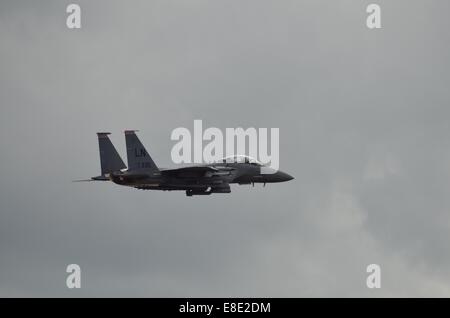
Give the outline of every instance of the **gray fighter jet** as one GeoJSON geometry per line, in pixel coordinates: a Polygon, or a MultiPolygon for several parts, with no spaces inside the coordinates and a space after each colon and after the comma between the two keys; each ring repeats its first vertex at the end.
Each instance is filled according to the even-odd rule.
{"type": "Polygon", "coordinates": [[[108,136],[111,133],[103,132],[97,133],[100,153],[101,176],[92,177],[89,181],[111,181],[117,184],[145,190],[185,190],[187,196],[200,195],[209,195],[213,193],[231,193],[230,184],[234,183],[239,184],[269,183],[289,181],[294,178],[283,172],[274,170],[259,163],[255,160],[246,156],[239,156],[229,157],[215,163],[170,169],[158,168],[138,138],[134,130],[126,130],[125,134],[128,164],[127,168],[108,136]],[[261,169],[265,169],[263,174],[261,169]]]}

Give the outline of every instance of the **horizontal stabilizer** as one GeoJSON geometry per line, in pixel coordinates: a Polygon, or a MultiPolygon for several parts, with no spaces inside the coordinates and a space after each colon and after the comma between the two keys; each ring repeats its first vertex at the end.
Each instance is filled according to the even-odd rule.
{"type": "Polygon", "coordinates": [[[74,180],[71,182],[84,182],[101,181],[109,181],[110,179],[108,177],[104,176],[95,176],[97,177],[93,177],[89,179],[74,180]]]}

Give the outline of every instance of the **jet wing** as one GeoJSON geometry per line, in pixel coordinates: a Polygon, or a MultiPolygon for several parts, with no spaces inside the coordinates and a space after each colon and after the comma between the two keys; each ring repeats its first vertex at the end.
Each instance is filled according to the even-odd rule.
{"type": "Polygon", "coordinates": [[[191,167],[187,167],[172,169],[161,170],[161,174],[165,176],[169,176],[182,178],[201,177],[205,177],[222,176],[229,175],[234,168],[224,167],[219,167],[221,168],[209,166],[193,166],[191,167]]]}

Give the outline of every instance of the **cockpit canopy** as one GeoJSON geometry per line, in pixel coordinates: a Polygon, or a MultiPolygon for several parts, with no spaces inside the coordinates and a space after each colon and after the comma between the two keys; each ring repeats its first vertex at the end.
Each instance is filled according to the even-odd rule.
{"type": "Polygon", "coordinates": [[[255,159],[249,156],[241,155],[234,155],[236,156],[231,156],[223,158],[220,162],[223,163],[246,163],[255,165],[259,166],[263,166],[263,164],[259,162],[255,159]]]}

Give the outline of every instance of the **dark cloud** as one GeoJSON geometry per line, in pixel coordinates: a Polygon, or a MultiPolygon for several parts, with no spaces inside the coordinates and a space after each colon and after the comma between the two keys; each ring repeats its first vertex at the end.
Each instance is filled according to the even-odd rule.
{"type": "Polygon", "coordinates": [[[82,8],[82,29],[76,31],[65,28],[65,4],[59,1],[3,1],[0,5],[0,148],[0,296],[448,296],[450,279],[448,246],[450,218],[448,214],[449,173],[449,81],[448,4],[437,1],[381,1],[383,29],[369,31],[365,26],[367,2],[341,1],[246,1],[132,1],[78,1],[82,8]],[[203,119],[205,126],[228,127],[280,127],[280,166],[297,178],[289,183],[256,188],[233,186],[231,195],[186,198],[183,193],[144,192],[104,183],[70,183],[74,179],[98,175],[99,164],[95,131],[109,130],[119,151],[124,154],[123,129],[141,129],[140,137],[159,165],[170,166],[171,130],[181,126],[192,128],[194,119],[203,119]],[[82,266],[82,290],[68,290],[65,286],[65,267],[72,262],[82,266]],[[365,288],[366,266],[372,262],[382,265],[382,289],[376,291],[365,288]]]}

